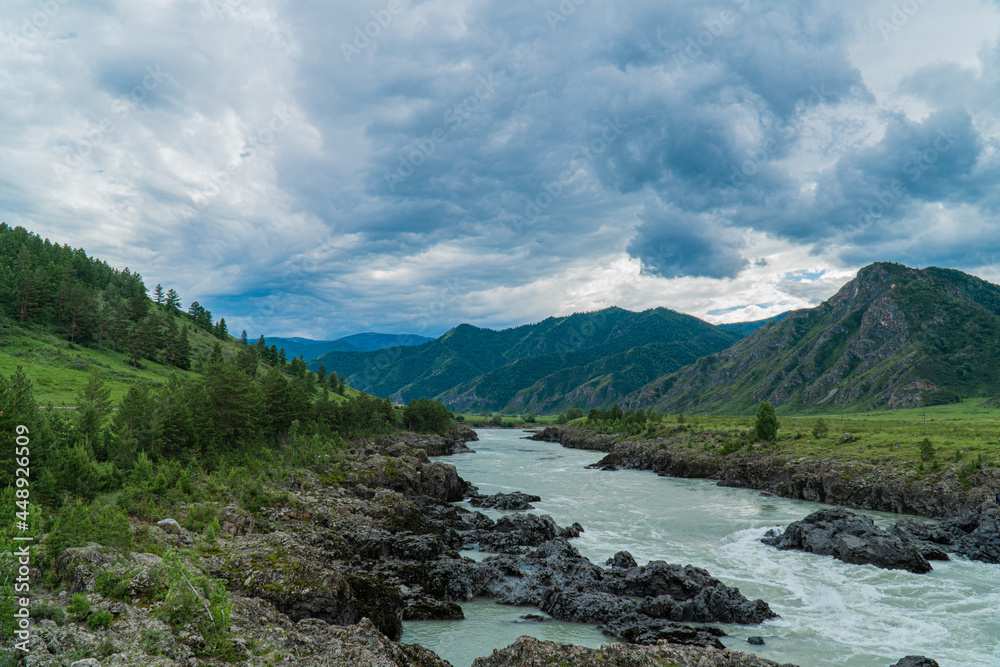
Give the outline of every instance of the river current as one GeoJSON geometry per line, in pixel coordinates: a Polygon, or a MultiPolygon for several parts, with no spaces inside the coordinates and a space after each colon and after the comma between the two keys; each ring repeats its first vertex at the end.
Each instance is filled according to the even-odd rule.
{"type": "MultiPolygon", "coordinates": [[[[713,481],[660,477],[648,471],[600,471],[585,468],[601,458],[602,453],[562,448],[559,444],[525,440],[523,430],[483,430],[470,446],[477,452],[435,459],[454,464],[459,474],[486,494],[519,490],[541,496],[534,512],[551,515],[561,527],[579,521],[586,531],[571,543],[593,562],[601,565],[617,551],[628,550],[640,565],[652,560],[699,566],[751,599],[763,598],[781,618],[756,626],[723,625],[726,646],[799,667],[887,667],[907,655],[927,655],[944,667],[1000,667],[1000,566],[960,560],[932,563],[934,571],[924,575],[846,564],[829,557],[777,550],[759,542],[769,528],[787,525],[827,505],[764,496],[758,491],[717,487],[713,481]],[[746,640],[752,634],[764,637],[765,646],[750,646],[746,640]]],[[[500,606],[486,599],[462,604],[466,620],[405,622],[402,641],[423,644],[457,667],[469,667],[473,659],[508,645],[521,635],[594,647],[613,641],[589,625],[558,622],[524,623],[519,617],[538,610],[500,606]]],[[[866,512],[883,526],[900,519],[900,515],[866,512]]],[[[503,513],[481,509],[495,519],[503,513]]],[[[469,552],[474,559],[486,556],[469,552]]]]}

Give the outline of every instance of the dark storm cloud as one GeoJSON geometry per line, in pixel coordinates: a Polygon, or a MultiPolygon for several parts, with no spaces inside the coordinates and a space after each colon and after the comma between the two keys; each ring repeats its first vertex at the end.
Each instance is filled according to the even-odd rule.
{"type": "Polygon", "coordinates": [[[741,254],[745,244],[738,231],[725,228],[719,221],[698,215],[670,210],[657,202],[646,206],[644,213],[640,216],[642,221],[628,247],[628,252],[642,261],[645,269],[657,275],[667,278],[687,276],[717,278],[733,277],[750,263],[741,254]]]}

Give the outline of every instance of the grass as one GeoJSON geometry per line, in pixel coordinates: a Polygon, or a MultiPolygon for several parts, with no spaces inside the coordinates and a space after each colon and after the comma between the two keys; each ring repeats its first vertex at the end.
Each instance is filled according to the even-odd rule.
{"type": "MultiPolygon", "coordinates": [[[[165,384],[173,374],[190,378],[199,375],[196,371],[210,355],[218,339],[195,326],[188,326],[192,357],[192,370],[186,371],[143,359],[135,369],[125,354],[105,348],[100,350],[73,344],[60,337],[42,329],[9,323],[0,325],[0,374],[10,377],[20,365],[32,384],[34,394],[39,404],[62,407],[76,405],[77,395],[86,386],[90,374],[94,371],[106,372],[105,385],[110,388],[112,404],[117,404],[134,384],[142,382],[157,386],[165,384]]],[[[230,337],[222,346],[223,358],[235,359],[238,351],[238,339],[230,337]]],[[[262,363],[258,367],[258,378],[263,378],[270,368],[262,363]]],[[[347,399],[331,391],[330,401],[341,402],[347,399]]],[[[348,387],[345,393],[348,398],[360,394],[358,390],[348,387]]]]}
{"type": "MultiPolygon", "coordinates": [[[[780,427],[777,441],[764,446],[788,458],[830,458],[857,463],[894,462],[917,468],[958,470],[1000,463],[1000,409],[981,406],[985,398],[972,398],[956,404],[911,409],[814,416],[779,416],[780,427]],[[812,432],[817,419],[823,419],[828,426],[828,434],[816,438],[812,432]],[[934,457],[927,458],[927,448],[921,444],[925,439],[930,441],[934,457]],[[846,433],[856,440],[847,442],[846,433]]],[[[753,429],[754,417],[687,415],[680,420],[675,415],[666,415],[661,423],[654,425],[640,437],[646,438],[668,436],[678,439],[677,426],[692,427],[679,433],[681,440],[687,432],[689,446],[703,448],[723,454],[735,452],[745,443],[734,437],[722,438],[701,436],[699,432],[743,432],[753,429]]],[[[577,420],[573,425],[586,426],[586,420],[577,420]]]]}
{"type": "Polygon", "coordinates": [[[36,399],[42,404],[57,406],[70,406],[76,404],[76,395],[86,386],[90,373],[96,370],[107,372],[106,384],[111,390],[111,399],[117,403],[124,396],[130,386],[138,382],[147,382],[157,385],[165,383],[173,373],[187,373],[144,360],[140,369],[133,369],[124,354],[105,349],[101,351],[74,345],[53,335],[35,331],[27,331],[16,326],[10,325],[4,328],[0,342],[0,373],[9,377],[20,365],[31,381],[36,399]]]}

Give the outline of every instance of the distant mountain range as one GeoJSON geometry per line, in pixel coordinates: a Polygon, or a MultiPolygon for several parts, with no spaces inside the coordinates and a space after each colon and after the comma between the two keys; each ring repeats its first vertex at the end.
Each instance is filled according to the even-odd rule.
{"type": "Polygon", "coordinates": [[[347,336],[333,341],[321,341],[295,337],[290,338],[270,337],[265,337],[268,345],[274,344],[279,348],[284,348],[288,359],[297,358],[300,354],[307,361],[332,351],[347,352],[364,352],[399,346],[409,346],[418,345],[433,340],[433,338],[412,334],[388,334],[369,332],[347,336]]]}
{"type": "Polygon", "coordinates": [[[631,408],[650,407],[669,412],[744,413],[765,399],[789,412],[819,412],[847,406],[853,409],[901,408],[956,401],[961,397],[988,396],[1000,393],[1000,374],[995,370],[1000,353],[1000,287],[958,271],[933,267],[920,270],[897,264],[877,263],[863,269],[833,297],[815,308],[793,311],[777,322],[757,330],[733,346],[673,372],[668,372],[629,396],[624,403],[631,408]]]}
{"type": "Polygon", "coordinates": [[[412,347],[395,347],[367,353],[332,351],[312,360],[307,366],[313,370],[320,366],[346,375],[349,386],[401,402],[422,397],[435,398],[460,411],[554,412],[570,407],[594,407],[612,405],[662,374],[733,345],[741,335],[661,307],[637,313],[617,308],[548,319],[538,323],[498,331],[462,324],[433,341],[412,347]]]}

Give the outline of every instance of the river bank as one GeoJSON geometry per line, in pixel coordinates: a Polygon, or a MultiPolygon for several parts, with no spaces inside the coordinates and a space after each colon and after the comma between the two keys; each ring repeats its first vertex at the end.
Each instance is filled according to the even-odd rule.
{"type": "Polygon", "coordinates": [[[566,447],[604,452],[606,456],[595,465],[605,470],[627,469],[648,470],[664,476],[715,480],[722,485],[759,490],[782,497],[838,505],[851,508],[915,515],[939,519],[967,513],[990,503],[1000,486],[1000,470],[983,467],[964,477],[952,469],[922,471],[919,467],[887,457],[875,462],[853,460],[834,454],[823,456],[796,456],[793,451],[774,449],[763,443],[741,442],[745,434],[676,427],[667,435],[653,438],[615,436],[580,428],[548,426],[536,433],[534,439],[558,443],[566,447]]]}
{"type": "MultiPolygon", "coordinates": [[[[510,507],[510,498],[483,498],[450,464],[428,458],[472,452],[465,444],[479,436],[464,427],[443,436],[405,434],[355,443],[267,490],[275,503],[250,509],[237,502],[217,508],[222,535],[217,537],[185,528],[194,506],[151,522],[132,520],[131,531],[141,550],[120,552],[94,544],[64,550],[44,584],[40,572],[34,571],[32,634],[27,653],[8,653],[19,665],[116,666],[275,665],[412,665],[439,667],[449,664],[421,646],[399,642],[404,621],[463,619],[460,603],[479,597],[542,609],[553,618],[605,625],[605,633],[633,643],[677,642],[678,664],[732,665],[733,655],[717,640],[723,631],[684,623],[756,623],[775,616],[763,601],[750,601],[703,570],[655,561],[641,567],[624,552],[610,567],[600,567],[580,555],[570,542],[585,530],[578,524],[560,527],[548,516],[517,513],[495,519],[451,504],[472,497],[487,505],[510,507]],[[459,553],[473,547],[496,555],[478,562],[459,553]],[[88,611],[80,615],[76,598],[87,601],[88,611]]],[[[648,664],[644,651],[635,649],[632,664],[648,664]]]]}

